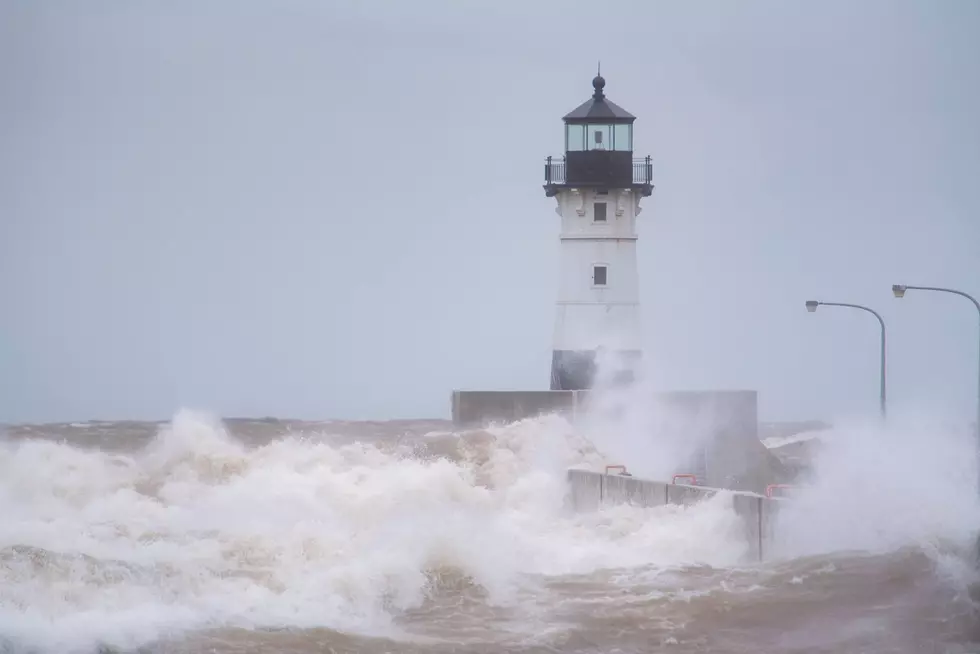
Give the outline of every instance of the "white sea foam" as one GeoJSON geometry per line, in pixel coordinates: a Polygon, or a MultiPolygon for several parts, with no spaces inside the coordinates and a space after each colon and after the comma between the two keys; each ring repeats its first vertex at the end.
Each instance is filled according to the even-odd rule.
{"type": "MultiPolygon", "coordinates": [[[[189,630],[219,626],[268,627],[322,627],[375,635],[397,633],[390,617],[425,600],[433,570],[452,569],[485,589],[490,603],[524,606],[548,576],[643,568],[644,573],[685,564],[733,565],[747,552],[739,522],[724,495],[694,507],[612,507],[597,513],[574,514],[565,505],[567,467],[601,468],[608,460],[562,418],[547,417],[462,435],[432,434],[430,442],[453,445],[451,458],[413,457],[408,446],[392,450],[365,444],[334,445],[288,436],[251,450],[229,435],[219,420],[183,411],[144,450],[126,455],[87,450],[41,439],[0,443],[0,637],[48,652],[84,652],[99,644],[128,648],[189,630]]],[[[968,540],[978,516],[969,438],[908,428],[904,430],[840,429],[826,434],[816,479],[785,512],[783,554],[800,555],[847,549],[880,550],[914,544],[942,550],[944,542],[968,540]]],[[[653,450],[636,433],[620,433],[616,456],[639,460],[653,450]]]]}
{"type": "Polygon", "coordinates": [[[813,478],[793,494],[794,501],[786,504],[780,516],[780,548],[784,554],[794,556],[819,554],[832,551],[851,550],[882,552],[905,546],[914,546],[937,551],[971,548],[980,520],[980,504],[978,500],[976,439],[969,430],[954,430],[920,418],[906,418],[900,425],[862,424],[843,425],[821,432],[822,443],[816,455],[813,478]]]}
{"type": "Polygon", "coordinates": [[[487,590],[490,603],[514,604],[543,576],[654,564],[706,563],[724,566],[739,559],[745,544],[718,537],[733,532],[736,519],[722,501],[691,508],[632,509],[626,506],[598,514],[575,515],[565,509],[565,471],[570,465],[602,465],[604,459],[564,421],[555,417],[523,422],[463,438],[459,460],[412,458],[362,444],[335,446],[288,437],[251,450],[230,436],[219,421],[182,411],[144,451],[126,455],[79,449],[49,441],[6,442],[0,451],[0,634],[16,643],[58,652],[88,651],[96,643],[132,648],[165,634],[212,626],[279,627],[325,627],[363,633],[392,633],[390,615],[424,601],[431,569],[454,568],[487,590]]]}

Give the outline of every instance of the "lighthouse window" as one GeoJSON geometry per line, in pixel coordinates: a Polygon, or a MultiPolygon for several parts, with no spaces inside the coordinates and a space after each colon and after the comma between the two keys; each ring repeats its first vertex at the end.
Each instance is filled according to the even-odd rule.
{"type": "Polygon", "coordinates": [[[594,202],[594,222],[605,222],[607,219],[607,204],[604,202],[594,202]]]}
{"type": "Polygon", "coordinates": [[[576,125],[566,125],[566,151],[581,151],[585,149],[585,126],[580,124],[576,125]]]}
{"type": "Polygon", "coordinates": [[[612,125],[588,125],[588,150],[603,150],[612,149],[611,140],[612,125]]]}
{"type": "Polygon", "coordinates": [[[603,265],[594,265],[593,280],[593,284],[597,286],[605,286],[607,283],[607,267],[603,265]]]}
{"type": "Polygon", "coordinates": [[[631,136],[632,126],[628,124],[618,124],[614,126],[614,149],[618,151],[632,151],[632,141],[631,136]]]}

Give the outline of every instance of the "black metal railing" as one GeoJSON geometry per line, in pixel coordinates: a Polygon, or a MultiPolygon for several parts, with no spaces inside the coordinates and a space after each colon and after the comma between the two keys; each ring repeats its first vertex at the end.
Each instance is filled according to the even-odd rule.
{"type": "Polygon", "coordinates": [[[653,180],[653,171],[652,160],[649,155],[641,159],[634,159],[632,168],[633,172],[633,184],[652,184],[653,180]]]}
{"type": "MultiPolygon", "coordinates": [[[[545,167],[545,184],[550,185],[562,185],[566,183],[566,162],[564,157],[553,157],[549,156],[546,160],[545,167]]],[[[632,162],[632,183],[639,185],[651,185],[653,180],[653,169],[651,156],[643,158],[634,158],[632,162]]]]}
{"type": "Polygon", "coordinates": [[[564,184],[566,177],[566,165],[563,157],[558,159],[548,156],[545,165],[545,184],[564,184]]]}

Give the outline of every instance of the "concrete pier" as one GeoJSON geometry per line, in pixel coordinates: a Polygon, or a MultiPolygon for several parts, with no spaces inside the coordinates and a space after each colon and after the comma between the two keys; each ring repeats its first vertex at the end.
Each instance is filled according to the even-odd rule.
{"type": "Polygon", "coordinates": [[[722,492],[729,493],[732,500],[732,508],[742,519],[745,537],[750,549],[749,557],[754,560],[763,560],[770,549],[775,535],[775,526],[781,504],[784,500],[750,492],[728,490],[710,487],[675,484],[616,474],[606,474],[586,470],[570,469],[567,474],[571,505],[577,511],[585,512],[599,510],[603,507],[624,504],[642,507],[655,507],[667,505],[694,505],[722,492]]]}
{"type": "MultiPolygon", "coordinates": [[[[660,429],[689,438],[692,443],[692,460],[682,463],[678,473],[695,473],[700,482],[711,487],[760,492],[769,484],[788,481],[781,462],[767,450],[758,438],[757,392],[748,390],[708,391],[681,391],[652,393],[644,410],[659,417],[660,429]]],[[[591,390],[539,391],[457,391],[452,394],[452,418],[456,428],[480,428],[492,423],[507,423],[548,414],[560,414],[573,421],[598,409],[600,413],[609,408],[603,406],[608,398],[601,392],[591,390]]]]}
{"type": "Polygon", "coordinates": [[[559,390],[555,391],[504,391],[480,390],[466,391],[456,390],[452,392],[451,405],[451,414],[454,425],[461,428],[484,427],[492,423],[507,423],[553,413],[557,413],[573,416],[580,400],[578,391],[559,390]]]}
{"type": "MultiPolygon", "coordinates": [[[[509,422],[552,413],[560,413],[572,416],[589,409],[591,403],[597,398],[601,400],[603,393],[592,390],[498,390],[453,390],[451,398],[451,414],[454,425],[461,428],[481,427],[492,423],[509,422]]],[[[724,390],[712,391],[678,390],[651,394],[650,401],[659,409],[690,425],[696,424],[704,429],[732,433],[758,439],[757,408],[757,392],[750,390],[724,390]]]]}

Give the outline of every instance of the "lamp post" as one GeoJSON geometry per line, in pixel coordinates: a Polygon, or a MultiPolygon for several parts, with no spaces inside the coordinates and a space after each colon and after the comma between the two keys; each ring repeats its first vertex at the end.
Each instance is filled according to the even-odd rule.
{"type": "MultiPolygon", "coordinates": [[[[919,290],[941,292],[958,295],[971,301],[977,310],[980,317],[980,302],[970,295],[962,291],[947,288],[923,286],[901,285],[893,285],[892,290],[895,297],[900,299],[904,297],[907,290],[919,290]]],[[[978,448],[980,448],[980,351],[978,351],[978,388],[977,411],[975,427],[975,431],[978,442],[978,448]]],[[[980,482],[978,482],[978,488],[980,488],[980,482]]]]}
{"type": "Polygon", "coordinates": [[[812,300],[808,300],[806,304],[807,311],[814,313],[818,306],[832,306],[852,308],[861,310],[872,314],[879,322],[881,331],[880,344],[880,412],[883,420],[886,416],[886,335],[885,324],[882,318],[877,312],[870,308],[862,305],[846,303],[828,302],[823,302],[812,300]]]}

